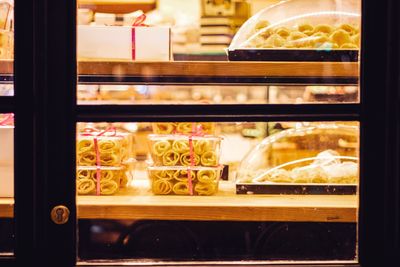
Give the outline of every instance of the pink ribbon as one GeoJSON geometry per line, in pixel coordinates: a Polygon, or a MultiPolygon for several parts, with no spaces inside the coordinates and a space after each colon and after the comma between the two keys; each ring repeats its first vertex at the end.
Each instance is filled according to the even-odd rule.
{"type": "Polygon", "coordinates": [[[192,123],[192,132],[189,136],[189,148],[190,162],[190,166],[188,169],[187,175],[188,179],[188,188],[191,196],[192,194],[193,196],[193,186],[192,175],[191,173],[192,169],[195,165],[194,156],[193,137],[196,136],[204,136],[204,133],[202,129],[202,127],[200,124],[196,129],[196,123],[192,123]]]}
{"type": "Polygon", "coordinates": [[[143,12],[140,16],[136,17],[132,24],[131,36],[132,48],[132,59],[135,60],[136,58],[136,40],[135,27],[146,27],[150,26],[144,23],[145,19],[146,21],[146,16],[143,12]]]}
{"type": "Polygon", "coordinates": [[[5,114],[5,116],[0,122],[0,126],[14,125],[14,114],[12,113],[7,113],[9,114],[5,114]]]}
{"type": "Polygon", "coordinates": [[[117,136],[116,133],[116,128],[112,126],[111,126],[102,131],[97,130],[99,129],[93,128],[84,128],[83,133],[80,134],[83,136],[94,136],[94,145],[96,156],[96,195],[100,195],[100,190],[101,170],[100,153],[98,147],[98,138],[96,137],[102,136],[117,136]],[[110,135],[106,134],[111,133],[110,135]]]}

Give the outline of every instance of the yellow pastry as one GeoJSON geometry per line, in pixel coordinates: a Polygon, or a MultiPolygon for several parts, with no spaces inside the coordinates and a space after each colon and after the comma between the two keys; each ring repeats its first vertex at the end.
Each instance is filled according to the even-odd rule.
{"type": "Polygon", "coordinates": [[[212,195],[216,193],[217,187],[215,183],[197,183],[194,188],[194,191],[199,195],[203,195],[207,196],[212,195]]]}
{"type": "Polygon", "coordinates": [[[79,179],[76,181],[76,185],[78,194],[83,194],[83,195],[92,193],[94,192],[96,187],[95,182],[91,179],[79,179]]]}
{"type": "Polygon", "coordinates": [[[217,174],[215,170],[206,169],[204,170],[199,170],[197,173],[197,178],[199,182],[204,183],[211,183],[216,182],[217,178],[217,174]]]}
{"type": "Polygon", "coordinates": [[[195,153],[191,154],[192,153],[188,152],[183,154],[180,156],[180,162],[182,166],[191,166],[191,165],[195,166],[199,165],[200,161],[200,157],[196,154],[195,153]],[[193,163],[191,162],[192,157],[193,159],[193,163]]]}
{"type": "Polygon", "coordinates": [[[179,153],[176,152],[172,150],[168,150],[167,153],[166,151],[162,157],[162,161],[164,166],[176,166],[180,159],[179,153]]]}
{"type": "Polygon", "coordinates": [[[217,156],[215,152],[211,151],[208,151],[203,154],[202,153],[201,160],[201,165],[204,166],[216,166],[218,165],[217,156]]]}
{"type": "Polygon", "coordinates": [[[173,192],[177,195],[188,195],[190,194],[189,189],[188,182],[177,182],[173,187],[173,192]]]}
{"type": "Polygon", "coordinates": [[[166,195],[172,192],[172,184],[168,181],[164,179],[159,179],[161,180],[153,180],[152,185],[152,190],[154,194],[161,195],[166,195]]]}

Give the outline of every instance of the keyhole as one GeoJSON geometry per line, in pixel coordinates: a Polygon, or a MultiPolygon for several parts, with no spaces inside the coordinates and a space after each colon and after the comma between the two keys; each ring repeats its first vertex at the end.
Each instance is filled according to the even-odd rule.
{"type": "Polygon", "coordinates": [[[63,222],[63,218],[64,210],[62,208],[58,208],[56,211],[56,220],[59,222],[63,222]]]}

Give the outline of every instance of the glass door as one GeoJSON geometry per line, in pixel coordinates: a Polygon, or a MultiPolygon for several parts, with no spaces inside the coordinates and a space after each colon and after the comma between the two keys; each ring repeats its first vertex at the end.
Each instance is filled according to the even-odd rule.
{"type": "MultiPolygon", "coordinates": [[[[42,92],[47,112],[43,121],[46,149],[42,155],[46,158],[45,176],[49,214],[46,247],[50,253],[48,261],[55,262],[61,259],[72,265],[127,265],[258,264],[325,264],[354,265],[376,259],[369,252],[372,245],[366,238],[368,230],[382,222],[366,220],[380,211],[371,204],[371,182],[383,166],[389,150],[372,141],[383,137],[383,133],[376,130],[379,120],[372,117],[372,106],[383,107],[386,98],[370,89],[372,68],[366,59],[372,57],[377,64],[385,63],[369,53],[376,47],[366,42],[365,32],[372,38],[381,34],[373,31],[372,20],[363,13],[376,7],[360,1],[221,1],[85,1],[60,5],[52,4],[49,9],[60,18],[45,31],[61,38],[54,40],[47,39],[48,83],[42,92]],[[373,157],[372,149],[382,152],[382,158],[373,157]],[[50,150],[61,156],[51,156],[50,150]],[[59,28],[68,29],[60,34],[59,28]]],[[[386,11],[382,7],[376,11],[383,15],[386,11]]]]}

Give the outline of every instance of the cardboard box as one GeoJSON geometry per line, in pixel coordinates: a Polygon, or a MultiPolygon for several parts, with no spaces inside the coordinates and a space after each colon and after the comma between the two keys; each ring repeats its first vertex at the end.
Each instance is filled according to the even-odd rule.
{"type": "Polygon", "coordinates": [[[149,27],[141,26],[137,27],[121,26],[98,26],[78,25],[78,58],[130,60],[143,61],[171,61],[171,33],[169,27],[149,27]]]}
{"type": "Polygon", "coordinates": [[[13,197],[14,195],[14,126],[0,126],[0,197],[13,197]]]}

